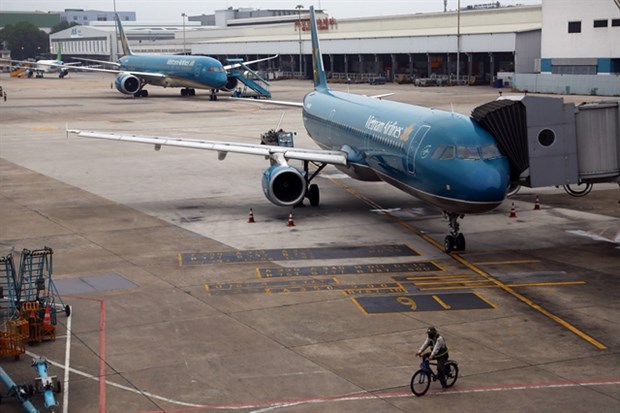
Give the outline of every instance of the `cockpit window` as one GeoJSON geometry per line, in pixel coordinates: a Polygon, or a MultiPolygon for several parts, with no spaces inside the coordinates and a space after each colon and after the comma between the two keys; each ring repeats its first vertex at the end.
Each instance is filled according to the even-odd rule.
{"type": "Polygon", "coordinates": [[[433,154],[432,159],[438,159],[442,160],[453,159],[454,157],[455,151],[455,147],[452,145],[444,145],[442,144],[437,147],[433,154]]]}
{"type": "Polygon", "coordinates": [[[480,148],[480,151],[483,159],[492,159],[499,158],[502,156],[497,146],[495,145],[488,145],[480,148]]]}
{"type": "Polygon", "coordinates": [[[225,71],[223,67],[215,67],[213,66],[208,68],[209,72],[223,72],[225,71]]]}
{"type": "Polygon", "coordinates": [[[457,146],[457,158],[462,159],[480,159],[480,154],[477,146],[457,146]]]}
{"type": "Polygon", "coordinates": [[[461,159],[477,160],[481,159],[488,160],[502,157],[502,156],[497,146],[493,144],[481,147],[475,146],[466,146],[460,145],[458,146],[441,144],[437,147],[433,153],[432,158],[433,159],[447,160],[456,158],[461,159]]]}

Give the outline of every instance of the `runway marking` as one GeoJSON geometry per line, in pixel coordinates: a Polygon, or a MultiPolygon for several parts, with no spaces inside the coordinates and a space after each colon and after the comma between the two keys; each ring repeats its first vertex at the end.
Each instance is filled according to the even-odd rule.
{"type": "Polygon", "coordinates": [[[351,258],[419,256],[420,255],[407,245],[374,245],[306,248],[276,249],[243,250],[201,253],[182,253],[179,258],[181,265],[198,265],[244,263],[254,263],[278,261],[295,261],[351,258]]]}
{"type": "MultiPolygon", "coordinates": [[[[561,318],[552,313],[507,285],[472,263],[457,253],[453,252],[448,254],[455,260],[494,284],[499,288],[516,298],[520,301],[559,324],[573,333],[591,344],[602,351],[608,348],[605,345],[561,318]]],[[[443,251],[444,246],[400,218],[389,212],[385,212],[385,215],[428,242],[443,251]]],[[[331,179],[329,180],[374,208],[379,209],[384,209],[378,204],[357,192],[341,182],[331,179]]]]}
{"type": "Polygon", "coordinates": [[[552,313],[507,285],[476,266],[458,254],[454,253],[449,254],[457,261],[466,266],[472,270],[493,283],[506,292],[557,323],[566,328],[578,336],[601,350],[608,349],[605,345],[561,318],[552,313]]]}
{"type": "MultiPolygon", "coordinates": [[[[511,288],[530,287],[538,287],[561,286],[584,285],[587,283],[584,281],[567,281],[563,282],[541,282],[523,283],[519,283],[505,284],[511,288]]],[[[500,288],[496,285],[484,285],[480,284],[482,285],[463,287],[459,286],[426,288],[419,288],[420,291],[452,290],[461,290],[464,288],[500,288]]]]}
{"type": "Polygon", "coordinates": [[[379,274],[426,272],[445,271],[432,261],[426,261],[424,262],[398,263],[374,264],[342,265],[310,266],[308,267],[288,267],[266,268],[257,268],[257,278],[295,277],[304,276],[324,276],[347,275],[372,275],[379,274]]]}
{"type": "MultiPolygon", "coordinates": [[[[416,398],[410,391],[387,391],[363,392],[312,398],[279,400],[226,404],[196,406],[188,408],[181,408],[165,409],[170,413],[202,410],[241,410],[254,409],[249,413],[262,413],[295,406],[316,405],[338,402],[391,399],[396,398],[416,398]]],[[[459,388],[459,386],[444,391],[432,389],[422,397],[448,397],[456,395],[480,393],[554,389],[616,385],[620,384],[620,379],[567,382],[561,382],[503,385],[484,387],[459,388]]],[[[139,413],[160,413],[161,410],[140,411],[139,413]]]]}
{"type": "Polygon", "coordinates": [[[500,265],[521,264],[531,264],[540,263],[541,261],[542,260],[530,259],[524,260],[526,259],[522,260],[500,261],[479,262],[475,265],[500,265]]]}

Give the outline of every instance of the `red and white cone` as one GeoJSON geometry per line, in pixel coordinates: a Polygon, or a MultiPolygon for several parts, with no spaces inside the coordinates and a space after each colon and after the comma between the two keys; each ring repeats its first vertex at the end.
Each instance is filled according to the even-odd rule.
{"type": "Polygon", "coordinates": [[[47,331],[50,331],[54,329],[54,327],[51,322],[51,308],[49,307],[45,307],[45,310],[43,320],[43,329],[47,331]]]}
{"type": "Polygon", "coordinates": [[[537,194],[535,200],[534,210],[539,210],[541,209],[540,204],[539,196],[537,194]]]}
{"type": "Polygon", "coordinates": [[[255,223],[254,214],[253,215],[253,210],[254,209],[250,208],[249,217],[247,222],[250,223],[255,223]]]}
{"type": "Polygon", "coordinates": [[[513,201],[509,217],[511,218],[515,218],[517,217],[515,208],[514,203],[513,201]]]}
{"type": "Polygon", "coordinates": [[[289,227],[294,227],[295,225],[294,221],[293,220],[293,216],[292,212],[293,211],[289,212],[288,224],[286,225],[289,227]]]}

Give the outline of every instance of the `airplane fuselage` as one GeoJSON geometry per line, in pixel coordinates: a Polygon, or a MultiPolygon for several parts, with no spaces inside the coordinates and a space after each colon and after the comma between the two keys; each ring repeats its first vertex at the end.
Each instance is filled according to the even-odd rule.
{"type": "Polygon", "coordinates": [[[36,69],[41,71],[45,73],[55,73],[59,72],[61,68],[59,65],[63,65],[64,63],[62,61],[58,60],[38,60],[36,63],[36,69]]]}
{"type": "Polygon", "coordinates": [[[169,87],[182,87],[204,89],[218,89],[224,87],[227,81],[227,75],[222,65],[218,60],[205,56],[161,55],[129,55],[120,58],[118,62],[122,71],[133,72],[158,73],[166,76],[159,79],[150,78],[149,83],[160,86],[169,87]]]}
{"type": "Polygon", "coordinates": [[[494,209],[505,199],[509,176],[509,165],[507,159],[500,154],[494,138],[484,130],[470,117],[450,112],[329,90],[310,92],[304,99],[303,117],[305,126],[312,139],[323,148],[347,151],[350,166],[340,169],[358,179],[371,180],[382,180],[443,210],[459,214],[484,212],[494,209]]]}

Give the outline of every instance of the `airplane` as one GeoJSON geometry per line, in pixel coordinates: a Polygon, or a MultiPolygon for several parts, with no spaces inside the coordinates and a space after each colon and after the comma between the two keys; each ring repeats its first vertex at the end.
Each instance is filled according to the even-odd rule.
{"type": "Polygon", "coordinates": [[[275,58],[277,55],[261,59],[233,64],[224,66],[219,60],[205,56],[150,54],[136,54],[132,53],[119,16],[115,15],[116,22],[124,55],[115,62],[104,61],[82,58],[80,60],[95,62],[99,64],[110,65],[115,69],[84,67],[80,70],[117,74],[114,84],[119,92],[136,97],[148,97],[148,91],[143,87],[150,85],[165,87],[181,87],[181,96],[195,96],[195,89],[211,89],[210,100],[217,100],[217,94],[218,90],[230,91],[235,90],[239,80],[226,72],[239,67],[275,58]]]}
{"type": "Polygon", "coordinates": [[[32,77],[33,74],[37,78],[43,78],[45,73],[58,73],[59,78],[64,78],[68,73],[69,67],[81,64],[80,62],[64,63],[61,56],[61,49],[59,48],[56,59],[42,59],[32,63],[23,61],[11,60],[11,62],[24,63],[29,65],[24,72],[27,77],[32,77]]]}
{"type": "Polygon", "coordinates": [[[75,130],[66,130],[80,137],[153,144],[158,151],[163,146],[171,146],[218,151],[218,159],[223,160],[229,152],[265,156],[272,163],[263,173],[262,186],[265,197],[274,204],[281,206],[296,206],[307,198],[312,206],[319,205],[319,187],[311,181],[329,164],[352,177],[364,181],[383,181],[444,211],[449,220],[450,233],[445,237],[444,248],[447,253],[465,250],[465,237],[460,231],[458,219],[469,213],[483,213],[494,209],[504,201],[509,183],[510,168],[507,158],[501,154],[493,136],[479,126],[473,118],[460,114],[366,96],[331,90],[328,86],[320,48],[314,8],[310,7],[314,89],[304,96],[303,103],[287,102],[260,102],[302,107],[303,121],[308,134],[321,149],[303,149],[288,145],[241,144],[237,143],[164,137],[155,137],[75,130]],[[289,165],[291,160],[301,160],[303,165],[301,169],[289,165]],[[309,169],[310,162],[317,168],[311,173],[309,169]]]}

